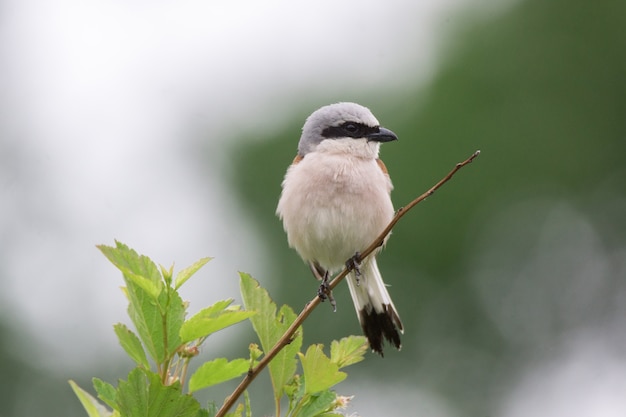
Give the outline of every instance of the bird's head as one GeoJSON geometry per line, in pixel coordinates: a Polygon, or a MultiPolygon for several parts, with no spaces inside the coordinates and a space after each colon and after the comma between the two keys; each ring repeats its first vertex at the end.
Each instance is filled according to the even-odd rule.
{"type": "Polygon", "coordinates": [[[335,148],[355,150],[364,149],[369,149],[377,155],[380,143],[398,140],[397,136],[390,130],[382,127],[369,109],[356,103],[342,102],[322,107],[311,114],[307,119],[303,127],[298,149],[298,154],[304,156],[310,152],[316,151],[320,145],[327,145],[335,148]]]}

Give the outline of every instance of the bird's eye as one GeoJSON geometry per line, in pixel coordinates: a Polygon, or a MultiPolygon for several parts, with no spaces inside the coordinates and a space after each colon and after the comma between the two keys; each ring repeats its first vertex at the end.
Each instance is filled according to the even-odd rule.
{"type": "Polygon", "coordinates": [[[345,129],[349,132],[355,132],[359,129],[358,128],[355,124],[347,124],[346,126],[345,124],[345,129]]]}
{"type": "Polygon", "coordinates": [[[359,125],[354,123],[347,123],[343,125],[344,132],[345,131],[348,135],[349,136],[354,137],[358,137],[361,132],[361,129],[359,125]]]}

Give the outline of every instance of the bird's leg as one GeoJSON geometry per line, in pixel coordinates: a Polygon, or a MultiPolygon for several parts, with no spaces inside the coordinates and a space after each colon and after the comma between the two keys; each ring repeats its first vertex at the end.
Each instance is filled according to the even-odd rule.
{"type": "Polygon", "coordinates": [[[354,271],[357,285],[361,284],[360,283],[360,278],[361,274],[360,267],[362,259],[361,260],[360,253],[356,252],[353,256],[346,261],[346,269],[350,271],[354,271]]]}
{"type": "Polygon", "coordinates": [[[332,294],[329,284],[329,273],[330,272],[326,271],[323,278],[318,291],[318,297],[323,301],[328,299],[332,307],[334,312],[336,312],[336,302],[332,294]]]}
{"type": "Polygon", "coordinates": [[[329,272],[326,272],[318,289],[317,293],[319,298],[323,301],[325,301],[327,297],[327,293],[329,292],[328,279],[327,281],[328,273],[329,272]]]}

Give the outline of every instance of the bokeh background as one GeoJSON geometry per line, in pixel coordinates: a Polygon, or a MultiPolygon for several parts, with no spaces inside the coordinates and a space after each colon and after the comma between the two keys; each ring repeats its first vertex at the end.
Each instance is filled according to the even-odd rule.
{"type": "MultiPolygon", "coordinates": [[[[337,391],[355,396],[349,411],[365,416],[548,416],[617,417],[626,413],[626,35],[626,3],[618,1],[532,0],[317,1],[153,2],[4,0],[0,10],[0,416],[84,416],[66,381],[71,378],[88,389],[92,375],[114,382],[132,368],[113,335],[112,324],[126,319],[121,276],[94,247],[118,239],[163,264],[181,268],[204,256],[216,257],[182,291],[194,311],[228,296],[238,299],[238,270],[249,272],[268,288],[277,302],[299,308],[316,292],[317,284],[287,242],[274,212],[284,171],[293,157],[304,117],[323,104],[350,100],[370,107],[383,125],[395,131],[401,139],[381,149],[395,185],[392,197],[397,208],[420,194],[476,149],[482,150],[480,158],[402,220],[378,262],[406,327],[402,350],[355,365],[337,391]]],[[[305,343],[325,342],[360,331],[346,287],[337,288],[338,313],[323,304],[305,324],[305,343]]],[[[209,342],[202,357],[243,355],[254,334],[244,324],[209,342]]],[[[262,380],[252,392],[256,415],[270,415],[267,380],[262,380]]],[[[226,388],[203,393],[202,401],[228,393],[226,388]]]]}

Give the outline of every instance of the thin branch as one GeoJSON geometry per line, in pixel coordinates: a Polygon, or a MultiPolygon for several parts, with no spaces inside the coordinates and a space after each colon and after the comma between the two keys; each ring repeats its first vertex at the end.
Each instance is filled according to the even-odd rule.
{"type": "MultiPolygon", "coordinates": [[[[215,417],[223,417],[234,404],[250,384],[281,350],[292,341],[298,329],[315,308],[320,304],[321,300],[319,296],[315,296],[305,307],[289,328],[273,347],[254,368],[250,369],[248,373],[230,396],[226,398],[225,402],[217,413],[215,417]]],[[[473,161],[480,153],[479,149],[464,161],[459,163],[444,177],[437,183],[427,191],[412,201],[406,206],[399,209],[388,225],[378,237],[364,251],[359,254],[362,260],[368,256],[384,243],[385,239],[399,220],[410,210],[415,206],[433,194],[438,189],[451,179],[459,170],[473,161]]],[[[351,270],[345,268],[328,284],[331,290],[337,286],[351,270]]]]}
{"type": "MultiPolygon", "coordinates": [[[[456,166],[442,179],[427,191],[412,201],[407,205],[398,209],[395,215],[387,226],[383,231],[360,255],[360,260],[364,259],[380,246],[382,246],[387,236],[399,220],[411,209],[422,201],[434,194],[437,189],[438,189],[453,177],[456,172],[473,161],[477,157],[480,155],[480,150],[477,150],[468,158],[464,161],[456,164],[456,166]]],[[[332,284],[330,288],[335,288],[332,284]]]]}

